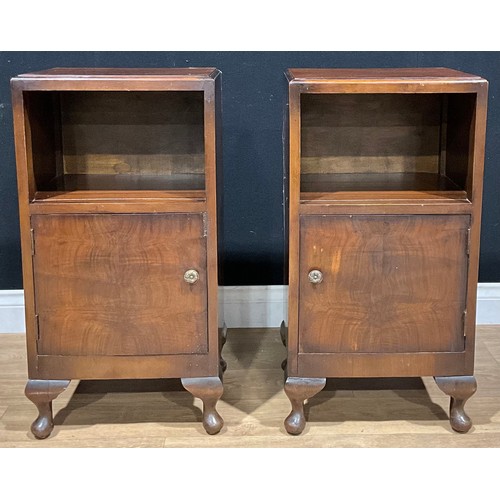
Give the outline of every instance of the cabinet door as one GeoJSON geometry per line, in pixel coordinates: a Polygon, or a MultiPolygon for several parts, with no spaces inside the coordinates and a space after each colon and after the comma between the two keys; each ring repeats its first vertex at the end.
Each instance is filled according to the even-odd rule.
{"type": "Polygon", "coordinates": [[[38,354],[67,355],[151,355],[207,352],[207,306],[206,241],[202,214],[130,214],[110,215],[99,214],[95,215],[33,215],[35,296],[39,333],[38,354]],[[192,268],[199,273],[199,279],[191,284],[184,280],[184,273],[192,268]]]}
{"type": "MultiPolygon", "coordinates": [[[[318,353],[351,353],[464,351],[463,317],[466,303],[467,255],[469,216],[454,215],[396,216],[301,216],[300,240],[299,344],[301,352],[318,353]],[[319,270],[322,274],[322,282],[314,284],[310,281],[308,275],[313,270],[319,270]]],[[[312,279],[318,281],[321,276],[313,274],[312,279]]]]}

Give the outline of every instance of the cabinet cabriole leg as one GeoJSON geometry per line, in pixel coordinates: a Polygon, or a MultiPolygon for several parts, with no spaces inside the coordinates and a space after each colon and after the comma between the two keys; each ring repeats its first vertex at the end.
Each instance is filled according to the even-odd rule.
{"type": "Polygon", "coordinates": [[[298,435],[305,429],[304,401],[315,395],[323,389],[326,384],[326,378],[309,378],[287,377],[284,390],[290,401],[293,409],[285,420],[285,428],[289,434],[298,435]]]}
{"type": "Polygon", "coordinates": [[[223,393],[223,385],[220,377],[201,377],[199,378],[182,378],[181,382],[184,388],[194,396],[200,398],[203,403],[203,426],[206,432],[211,435],[216,434],[222,429],[224,422],[222,418],[216,410],[216,405],[223,393]]]}
{"type": "Polygon", "coordinates": [[[35,404],[38,410],[39,414],[37,418],[31,426],[31,431],[34,436],[39,439],[44,439],[50,436],[54,426],[53,420],[52,401],[68,387],[70,380],[43,380],[31,379],[26,383],[25,393],[26,397],[35,404]]]}
{"type": "Polygon", "coordinates": [[[474,376],[452,376],[448,377],[434,377],[437,385],[446,395],[450,396],[450,423],[453,430],[462,433],[469,431],[472,426],[472,422],[469,416],[465,412],[464,407],[467,400],[477,391],[477,383],[474,376]]]}

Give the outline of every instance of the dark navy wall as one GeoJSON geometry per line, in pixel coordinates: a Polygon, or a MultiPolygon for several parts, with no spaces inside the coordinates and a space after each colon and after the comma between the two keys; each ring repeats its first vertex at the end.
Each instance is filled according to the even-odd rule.
{"type": "Polygon", "coordinates": [[[283,72],[288,67],[409,67],[445,66],[480,75],[489,80],[490,88],[480,269],[480,282],[500,282],[500,52],[200,52],[0,52],[0,289],[22,288],[14,151],[9,83],[11,77],[20,73],[58,66],[99,67],[139,67],[214,66],[222,70],[223,116],[224,199],[224,285],[282,284],[283,271],[282,144],[282,128],[283,106],[286,88],[283,72]]]}

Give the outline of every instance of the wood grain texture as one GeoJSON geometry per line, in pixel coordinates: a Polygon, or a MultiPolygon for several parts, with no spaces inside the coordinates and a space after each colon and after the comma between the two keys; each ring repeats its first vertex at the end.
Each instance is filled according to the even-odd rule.
{"type": "Polygon", "coordinates": [[[300,168],[301,154],[300,150],[301,134],[301,118],[300,105],[301,95],[298,87],[290,85],[288,95],[288,116],[289,128],[287,136],[289,149],[289,168],[284,177],[284,182],[288,184],[288,201],[285,197],[284,202],[288,225],[288,253],[288,270],[288,301],[287,299],[288,313],[286,320],[288,329],[287,348],[287,371],[289,376],[298,376],[297,365],[298,339],[299,289],[299,273],[300,243],[299,220],[300,192],[300,168]]]}
{"type": "MultiPolygon", "coordinates": [[[[71,214],[73,205],[68,205],[68,202],[77,203],[88,202],[94,206],[98,203],[128,203],[139,202],[152,204],[156,201],[163,201],[167,202],[180,201],[187,203],[194,202],[204,202],[206,199],[206,193],[201,190],[169,190],[165,191],[153,190],[119,190],[115,189],[94,191],[80,190],[74,191],[37,192],[33,201],[30,205],[30,210],[33,212],[35,206],[50,205],[55,203],[66,206],[66,211],[71,214]]],[[[199,209],[198,212],[204,212],[204,209],[199,209]]],[[[151,210],[152,213],[158,210],[151,210]]],[[[131,213],[136,212],[131,209],[131,213]]]]}
{"type": "Polygon", "coordinates": [[[26,347],[28,355],[28,370],[30,378],[37,379],[36,366],[37,347],[36,349],[37,333],[34,320],[35,316],[33,272],[31,249],[32,244],[29,205],[36,191],[35,175],[33,169],[33,157],[31,143],[31,131],[29,122],[26,118],[25,96],[18,81],[11,82],[14,137],[16,156],[16,173],[18,189],[19,218],[23,281],[27,342],[26,347]]]}
{"type": "Polygon", "coordinates": [[[12,79],[13,85],[21,91],[120,91],[199,91],[211,88],[215,79],[220,75],[220,71],[214,68],[77,68],[54,68],[49,70],[24,74],[12,79]]]}
{"type": "Polygon", "coordinates": [[[159,68],[89,68],[57,67],[38,71],[30,72],[19,75],[19,78],[51,79],[54,78],[79,79],[83,78],[88,79],[111,78],[122,79],[147,78],[155,79],[158,78],[167,78],[192,79],[196,78],[203,79],[212,79],[220,72],[215,68],[211,67],[159,68]]]}
{"type": "Polygon", "coordinates": [[[53,403],[55,427],[51,438],[43,441],[35,439],[27,430],[37,413],[32,403],[25,398],[26,368],[25,336],[21,334],[0,335],[0,447],[42,448],[159,447],[185,448],[224,447],[251,448],[441,448],[500,448],[500,398],[498,387],[500,376],[500,326],[479,326],[477,334],[476,373],[478,392],[467,402],[467,412],[475,424],[468,434],[458,434],[450,429],[448,415],[449,397],[442,393],[432,378],[328,379],[325,389],[312,398],[304,408],[308,423],[302,435],[291,437],[285,430],[283,420],[290,410],[290,403],[283,389],[283,374],[280,363],[286,352],[277,329],[229,330],[223,353],[229,364],[224,379],[224,394],[217,406],[225,421],[225,426],[216,437],[207,435],[200,424],[202,417],[202,403],[184,390],[178,380],[74,381],[53,403]]]}
{"type": "Polygon", "coordinates": [[[359,173],[424,172],[437,173],[439,164],[442,98],[438,94],[332,94],[324,95],[304,93],[301,97],[301,174],[322,173],[359,173]]]}
{"type": "Polygon", "coordinates": [[[203,92],[64,92],[60,94],[61,104],[61,120],[64,172],[71,174],[169,174],[204,173],[204,145],[203,92]]]}
{"type": "Polygon", "coordinates": [[[200,91],[194,92],[86,92],[70,91],[62,92],[25,92],[25,105],[26,121],[30,132],[27,138],[37,191],[88,189],[159,189],[205,189],[204,120],[204,93],[200,91]]]}
{"type": "Polygon", "coordinates": [[[464,351],[463,313],[465,309],[466,291],[468,216],[319,216],[301,218],[300,271],[299,352],[317,353],[402,352],[464,351]],[[319,269],[324,275],[323,283],[313,284],[308,281],[307,274],[312,269],[319,269]]]}
{"type": "MultiPolygon", "coordinates": [[[[216,76],[204,90],[204,116],[205,172],[207,215],[206,225],[207,239],[207,258],[206,262],[207,270],[208,318],[208,351],[210,370],[203,375],[208,376],[218,376],[220,366],[219,351],[219,303],[219,284],[221,284],[218,266],[223,241],[219,241],[219,210],[223,207],[218,203],[222,201],[221,187],[219,176],[222,171],[222,165],[217,162],[222,156],[221,130],[222,124],[221,103],[221,75],[218,71],[216,76]]],[[[192,376],[186,373],[186,377],[192,376]]]]}
{"type": "Polygon", "coordinates": [[[338,352],[336,353],[298,353],[298,370],[305,377],[388,377],[402,377],[429,376],[437,374],[444,376],[470,375],[472,369],[468,366],[466,352],[408,352],[404,353],[372,352],[364,353],[338,352]]]}
{"type": "Polygon", "coordinates": [[[295,87],[297,91],[315,94],[371,94],[390,94],[469,93],[474,93],[487,86],[487,82],[481,77],[446,68],[387,68],[365,69],[312,69],[302,68],[288,70],[287,74],[290,88],[295,87]]]}
{"type": "Polygon", "coordinates": [[[210,353],[198,354],[130,355],[117,356],[101,355],[39,355],[36,360],[37,374],[42,378],[67,378],[92,380],[101,379],[179,378],[183,376],[196,377],[210,376],[219,372],[219,367],[213,365],[210,359],[210,353]]]}
{"type": "Polygon", "coordinates": [[[25,102],[26,124],[29,131],[29,137],[27,137],[27,145],[30,149],[29,161],[32,165],[33,173],[33,179],[35,186],[42,186],[48,183],[56,176],[62,173],[61,155],[60,118],[60,113],[58,113],[58,101],[52,93],[40,92],[24,93],[23,98],[25,102]]]}
{"type": "Polygon", "coordinates": [[[341,196],[330,200],[327,193],[313,193],[310,199],[302,201],[299,206],[299,215],[306,215],[366,215],[443,215],[466,214],[470,215],[474,212],[472,205],[468,200],[464,200],[460,195],[456,198],[425,197],[415,192],[372,192],[356,192],[351,196],[341,196]]]}
{"type": "Polygon", "coordinates": [[[288,69],[287,73],[290,80],[308,80],[323,79],[333,81],[374,79],[377,83],[381,82],[385,83],[393,79],[400,82],[404,80],[408,81],[435,80],[468,81],[477,81],[482,79],[477,76],[449,68],[439,67],[433,67],[431,68],[296,68],[288,69]]]}
{"type": "Polygon", "coordinates": [[[448,176],[455,182],[466,189],[471,200],[472,198],[472,179],[473,167],[474,133],[473,129],[475,116],[476,100],[476,94],[472,93],[470,94],[457,96],[453,95],[448,96],[448,105],[446,135],[446,171],[448,176]]]}
{"type": "Polygon", "coordinates": [[[476,95],[476,104],[472,121],[470,141],[473,141],[469,150],[470,159],[469,165],[472,170],[467,181],[474,210],[472,219],[473,223],[470,232],[470,247],[468,276],[467,305],[468,313],[465,324],[467,361],[469,366],[474,366],[475,327],[477,286],[478,282],[481,221],[485,150],[488,96],[488,83],[484,82],[476,95]]]}
{"type": "Polygon", "coordinates": [[[447,177],[434,173],[393,172],[395,173],[312,173],[301,175],[301,200],[308,199],[307,193],[329,193],[330,199],[337,199],[342,193],[357,192],[377,192],[376,196],[384,196],[378,192],[400,192],[399,196],[403,199],[407,196],[417,196],[417,193],[422,199],[425,195],[433,196],[466,198],[466,192],[447,177]],[[404,192],[408,190],[408,195],[404,192]]]}
{"type": "Polygon", "coordinates": [[[88,213],[93,214],[112,213],[135,213],[202,213],[207,212],[206,191],[190,191],[180,190],[158,191],[136,190],[132,191],[114,190],[105,190],[95,191],[80,190],[76,191],[58,191],[36,192],[34,201],[28,205],[30,215],[55,214],[79,214],[88,213]]]}
{"type": "MultiPolygon", "coordinates": [[[[153,174],[139,173],[113,174],[65,174],[51,179],[51,181],[43,185],[42,190],[37,192],[37,198],[41,197],[48,192],[50,197],[57,196],[57,192],[97,191],[110,191],[126,190],[133,191],[139,190],[180,191],[200,191],[200,195],[204,196],[205,181],[204,174],[198,173],[168,173],[165,171],[162,173],[153,174]]],[[[90,165],[96,164],[91,161],[90,165]]]]}
{"type": "Polygon", "coordinates": [[[34,264],[36,307],[39,325],[39,353],[55,355],[141,355],[207,353],[206,244],[202,214],[150,215],[101,215],[32,216],[35,246],[34,264]],[[183,280],[184,272],[189,269],[197,269],[201,277],[197,283],[190,285],[183,280]]]}

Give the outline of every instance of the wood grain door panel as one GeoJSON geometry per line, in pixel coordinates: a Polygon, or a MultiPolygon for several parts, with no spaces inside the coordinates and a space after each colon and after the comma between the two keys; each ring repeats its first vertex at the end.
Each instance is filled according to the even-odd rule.
{"type": "Polygon", "coordinates": [[[299,352],[311,353],[450,352],[464,351],[464,336],[463,317],[466,301],[466,285],[468,264],[467,240],[470,217],[466,215],[442,216],[438,215],[410,216],[302,216],[300,223],[300,251],[299,352]],[[323,274],[323,281],[318,284],[309,283],[308,272],[318,268],[323,274]]]}
{"type": "Polygon", "coordinates": [[[34,233],[34,268],[36,311],[38,318],[39,337],[38,354],[67,355],[149,355],[203,353],[207,352],[207,306],[206,241],[202,214],[134,214],[112,215],[99,214],[95,215],[45,215],[31,216],[34,233]],[[197,269],[200,277],[196,284],[188,284],[182,279],[187,269],[197,269]]]}

